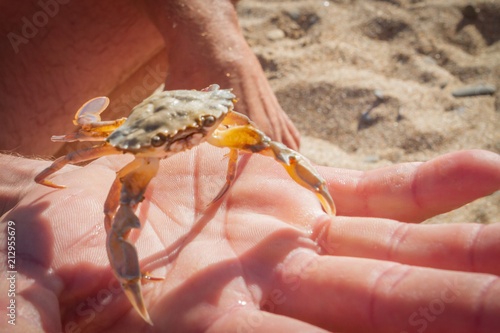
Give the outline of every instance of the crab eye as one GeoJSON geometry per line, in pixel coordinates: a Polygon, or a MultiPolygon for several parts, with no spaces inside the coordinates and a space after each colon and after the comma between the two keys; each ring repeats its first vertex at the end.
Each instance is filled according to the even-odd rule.
{"type": "Polygon", "coordinates": [[[215,122],[215,117],[213,116],[203,116],[201,119],[201,123],[203,127],[208,127],[212,126],[215,122]]]}
{"type": "Polygon", "coordinates": [[[156,134],[151,140],[151,145],[154,147],[158,147],[164,144],[165,143],[167,138],[165,134],[161,133],[156,134]]]}

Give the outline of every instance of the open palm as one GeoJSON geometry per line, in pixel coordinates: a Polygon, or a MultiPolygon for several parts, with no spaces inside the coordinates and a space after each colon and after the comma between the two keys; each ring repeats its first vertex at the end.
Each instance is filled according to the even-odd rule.
{"type": "Polygon", "coordinates": [[[398,165],[365,173],[327,168],[318,168],[328,183],[338,209],[338,217],[330,218],[322,210],[316,196],[293,182],[279,165],[268,157],[242,155],[235,183],[220,201],[209,205],[225,181],[225,151],[203,144],[196,148],[163,161],[158,175],[153,180],[136,212],[143,225],[141,231],[133,234],[143,270],[166,279],[147,283],[143,287],[147,307],[154,325],[150,328],[132,308],[112,274],[106,253],[102,208],[115,172],[127,163],[130,157],[120,156],[99,159],[83,167],[69,166],[54,175],[52,181],[68,186],[63,190],[55,190],[33,183],[32,178],[49,162],[15,159],[19,166],[3,183],[10,191],[2,195],[7,213],[2,216],[2,226],[6,228],[7,221],[15,221],[16,235],[18,328],[43,331],[211,331],[215,332],[290,331],[320,331],[324,330],[389,332],[500,331],[500,265],[500,224],[417,225],[399,222],[418,222],[500,189],[500,156],[482,151],[457,152],[428,162],[398,165]]]}

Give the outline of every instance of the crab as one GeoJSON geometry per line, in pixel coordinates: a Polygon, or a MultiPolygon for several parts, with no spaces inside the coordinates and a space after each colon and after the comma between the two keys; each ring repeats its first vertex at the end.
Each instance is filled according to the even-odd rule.
{"type": "Polygon", "coordinates": [[[141,272],[136,248],[128,239],[131,229],[141,227],[140,221],[134,212],[138,204],[143,200],[145,191],[150,181],[157,173],[160,160],[205,142],[218,147],[230,148],[226,183],[211,203],[220,200],[228,190],[236,175],[239,152],[257,153],[272,157],[283,166],[294,181],[311,191],[318,197],[326,213],[333,216],[335,212],[335,206],[322,177],[303,156],[280,143],[273,141],[255,126],[253,122],[243,114],[233,111],[235,96],[230,89],[222,89],[214,84],[200,91],[192,90],[158,91],[133,108],[129,117],[111,121],[101,121],[100,115],[110,103],[108,97],[98,97],[88,101],[77,111],[74,122],[79,128],[77,132],[50,138],[56,142],[91,141],[103,141],[101,145],[73,152],[59,158],[35,177],[35,182],[54,188],[65,188],[46,179],[67,164],[73,164],[108,155],[128,153],[135,155],[135,159],[117,172],[104,205],[104,224],[107,235],[106,248],[112,271],[121,284],[123,290],[132,305],[146,322],[152,323],[145,305],[141,289],[142,280],[162,280],[145,273],[141,272]]]}

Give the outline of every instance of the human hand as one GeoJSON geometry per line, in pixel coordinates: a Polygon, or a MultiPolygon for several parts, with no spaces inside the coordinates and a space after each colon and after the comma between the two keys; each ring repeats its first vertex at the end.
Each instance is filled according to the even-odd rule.
{"type": "MultiPolygon", "coordinates": [[[[191,331],[288,331],[441,332],[499,331],[500,327],[499,277],[500,224],[485,225],[469,224],[423,225],[410,224],[457,207],[500,188],[500,156],[482,151],[456,152],[425,163],[403,164],[368,172],[318,168],[327,181],[338,210],[338,217],[328,217],[313,194],[293,182],[277,162],[262,156],[242,156],[236,181],[222,200],[206,208],[224,182],[225,169],[224,150],[203,144],[197,148],[162,161],[159,173],[153,180],[137,213],[143,225],[142,231],[134,235],[143,270],[166,280],[145,284],[143,289],[148,310],[155,325],[150,330],[191,331]]],[[[67,166],[53,176],[54,182],[68,186],[62,191],[34,184],[33,179],[49,162],[1,156],[0,161],[5,171],[1,177],[3,243],[7,221],[14,221],[16,230],[17,310],[17,328],[21,331],[142,331],[149,326],[134,311],[111,273],[106,253],[102,208],[115,173],[130,157],[118,156],[99,159],[83,167],[67,166]]]]}
{"type": "MultiPolygon", "coordinates": [[[[104,3],[98,0],[83,2],[74,1],[63,5],[53,1],[47,6],[56,8],[57,16],[50,15],[50,28],[25,43],[12,45],[9,38],[0,39],[0,106],[5,125],[0,134],[0,149],[28,155],[44,156],[65,155],[72,148],[59,143],[50,142],[50,136],[75,131],[70,119],[82,104],[94,97],[106,95],[111,99],[110,107],[103,115],[103,119],[110,120],[128,116],[131,108],[149,96],[160,84],[165,83],[166,90],[181,89],[201,89],[217,83],[223,88],[233,88],[238,100],[237,111],[248,115],[268,136],[295,149],[299,146],[299,133],[279,104],[257,59],[246,42],[237,21],[236,11],[230,0],[218,0],[216,5],[210,0],[167,0],[132,1],[110,0],[104,3]]],[[[40,9],[40,0],[32,0],[16,3],[4,3],[2,7],[3,19],[0,32],[3,36],[24,31],[28,23],[38,32],[33,22],[24,23],[35,14],[47,15],[40,9]]]]}
{"type": "Polygon", "coordinates": [[[246,115],[257,124],[259,129],[275,141],[282,142],[292,149],[298,150],[300,134],[280,105],[263,71],[259,61],[247,43],[240,28],[233,0],[217,1],[217,5],[207,0],[151,0],[140,3],[143,9],[153,21],[164,39],[168,56],[169,72],[165,81],[165,90],[190,89],[201,89],[215,83],[224,88],[232,88],[238,100],[235,110],[246,115]]]}

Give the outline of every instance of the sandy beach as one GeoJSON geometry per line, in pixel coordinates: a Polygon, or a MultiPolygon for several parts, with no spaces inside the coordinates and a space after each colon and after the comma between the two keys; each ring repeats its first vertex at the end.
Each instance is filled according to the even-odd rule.
{"type": "MultiPolygon", "coordinates": [[[[447,1],[390,0],[326,1],[313,0],[295,1],[244,0],[237,7],[243,32],[260,61],[282,106],[300,130],[302,137],[301,152],[315,163],[334,167],[367,170],[402,162],[424,161],[446,153],[464,149],[484,149],[500,153],[500,3],[496,1],[447,1]]],[[[433,218],[429,223],[481,222],[488,223],[499,221],[500,211],[500,194],[498,192],[452,212],[433,218]]]]}

